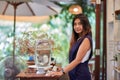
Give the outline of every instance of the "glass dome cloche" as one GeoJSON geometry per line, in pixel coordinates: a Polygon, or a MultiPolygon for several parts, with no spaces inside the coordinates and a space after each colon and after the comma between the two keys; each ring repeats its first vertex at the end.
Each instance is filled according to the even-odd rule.
{"type": "Polygon", "coordinates": [[[43,69],[47,67],[50,67],[51,57],[52,47],[52,43],[53,43],[51,39],[49,39],[47,35],[43,34],[42,35],[41,34],[37,40],[36,38],[35,47],[35,64],[37,68],[37,73],[40,74],[43,72],[44,73],[43,69]]]}
{"type": "Polygon", "coordinates": [[[35,62],[37,67],[40,67],[49,66],[51,59],[51,43],[50,45],[49,40],[43,40],[45,39],[41,40],[37,40],[36,42],[35,53],[35,62]]]}

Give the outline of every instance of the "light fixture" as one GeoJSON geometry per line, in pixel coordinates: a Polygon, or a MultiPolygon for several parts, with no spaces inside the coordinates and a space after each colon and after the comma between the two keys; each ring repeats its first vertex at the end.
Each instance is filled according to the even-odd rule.
{"type": "Polygon", "coordinates": [[[92,0],[89,2],[94,3],[96,2],[96,0],[92,0]]]}
{"type": "Polygon", "coordinates": [[[90,0],[91,5],[92,4],[95,4],[96,2],[96,0],[90,0]]]}
{"type": "Polygon", "coordinates": [[[78,5],[75,4],[69,7],[69,12],[72,14],[78,14],[82,13],[82,8],[78,5]]]}

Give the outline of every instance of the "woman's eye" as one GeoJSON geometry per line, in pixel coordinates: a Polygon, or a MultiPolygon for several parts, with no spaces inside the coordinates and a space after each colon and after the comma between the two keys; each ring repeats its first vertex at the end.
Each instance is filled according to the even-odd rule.
{"type": "Polygon", "coordinates": [[[74,26],[78,25],[82,25],[82,23],[80,22],[76,23],[74,23],[74,26]]]}
{"type": "Polygon", "coordinates": [[[76,23],[73,24],[76,25],[76,23]]]}

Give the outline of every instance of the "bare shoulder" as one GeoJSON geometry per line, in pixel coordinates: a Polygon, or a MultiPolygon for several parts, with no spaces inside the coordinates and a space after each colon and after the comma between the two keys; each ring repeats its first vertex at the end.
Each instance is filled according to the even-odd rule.
{"type": "Polygon", "coordinates": [[[86,37],[83,41],[83,43],[90,43],[90,42],[89,38],[86,37]]]}
{"type": "Polygon", "coordinates": [[[90,42],[89,38],[86,37],[86,39],[85,37],[81,45],[82,50],[84,48],[85,48],[89,49],[90,47],[90,42]]]}

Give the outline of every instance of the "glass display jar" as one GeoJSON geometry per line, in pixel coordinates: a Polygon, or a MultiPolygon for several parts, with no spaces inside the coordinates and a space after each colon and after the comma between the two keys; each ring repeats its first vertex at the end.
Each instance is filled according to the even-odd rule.
{"type": "MultiPolygon", "coordinates": [[[[49,40],[43,40],[45,39],[41,40],[37,40],[36,42],[35,53],[35,64],[37,68],[38,71],[39,69],[41,72],[41,68],[44,69],[46,67],[50,66],[51,58],[51,43],[50,45],[49,40]]],[[[40,73],[39,71],[37,72],[40,73]]],[[[43,71],[42,70],[42,72],[43,72],[43,71]]]]}

